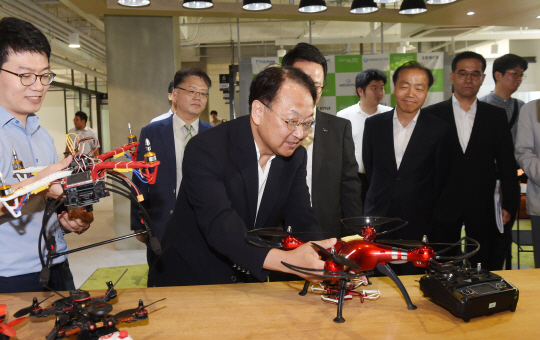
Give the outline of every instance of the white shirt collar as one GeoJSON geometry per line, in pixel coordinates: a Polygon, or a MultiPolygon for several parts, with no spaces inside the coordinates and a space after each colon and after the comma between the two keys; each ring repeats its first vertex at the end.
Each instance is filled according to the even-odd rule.
{"type": "MultiPolygon", "coordinates": [[[[255,147],[256,147],[257,161],[259,163],[261,155],[260,150],[258,147],[258,146],[254,139],[255,147]]],[[[269,159],[267,163],[267,167],[271,162],[276,156],[274,153],[269,159]]]]}
{"type": "MultiPolygon", "coordinates": [[[[454,107],[457,107],[464,111],[461,107],[461,105],[459,101],[455,96],[453,93],[452,98],[452,103],[454,107]]],[[[470,110],[468,111],[472,111],[476,112],[477,105],[478,99],[477,97],[472,105],[471,103],[470,110]]],[[[467,113],[466,111],[465,113],[467,113]]]]}
{"type": "MultiPolygon", "coordinates": [[[[409,123],[407,126],[408,127],[414,121],[415,125],[416,123],[420,113],[421,109],[419,109],[417,113],[409,123]]],[[[398,107],[394,108],[394,112],[393,119],[395,120],[399,119],[397,117],[397,108],[398,107]]],[[[401,126],[401,123],[400,124],[401,126]]]]}
{"type": "MultiPolygon", "coordinates": [[[[179,130],[184,127],[185,123],[186,124],[178,115],[174,114],[173,115],[173,126],[175,130],[179,130]]],[[[198,134],[199,122],[199,118],[196,119],[196,120],[191,123],[192,135],[198,134]]]]}

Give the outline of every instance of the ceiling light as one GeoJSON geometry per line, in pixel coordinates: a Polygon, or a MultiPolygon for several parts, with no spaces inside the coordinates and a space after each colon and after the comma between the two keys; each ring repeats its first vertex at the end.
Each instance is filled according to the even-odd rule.
{"type": "Polygon", "coordinates": [[[426,6],[424,0],[404,0],[401,5],[399,12],[399,14],[417,14],[422,13],[427,11],[426,6]]]}
{"type": "Polygon", "coordinates": [[[472,12],[467,12],[467,16],[468,14],[470,16],[475,14],[475,12],[471,11],[472,12]]]}
{"type": "Polygon", "coordinates": [[[205,9],[213,7],[213,3],[212,0],[184,0],[183,5],[183,7],[191,9],[205,9]]]}
{"type": "Polygon", "coordinates": [[[79,35],[78,33],[69,33],[69,47],[72,48],[80,48],[79,35]]]}
{"type": "Polygon", "coordinates": [[[378,8],[376,4],[373,0],[354,0],[351,6],[351,8],[350,13],[357,14],[363,14],[372,13],[378,11],[378,8]]]}
{"type": "Polygon", "coordinates": [[[243,3],[243,8],[244,10],[255,11],[265,10],[271,8],[272,6],[271,1],[269,0],[244,0],[243,3]]]}
{"type": "Polygon", "coordinates": [[[436,5],[439,4],[446,4],[451,3],[457,1],[455,0],[427,0],[427,3],[430,4],[436,5]]]}
{"type": "Polygon", "coordinates": [[[324,0],[301,0],[299,6],[299,11],[305,13],[315,13],[325,11],[327,8],[326,4],[324,0]]]}
{"type": "Polygon", "coordinates": [[[118,0],[118,4],[123,6],[136,7],[141,7],[145,6],[150,5],[150,0],[118,0]]]}
{"type": "Polygon", "coordinates": [[[375,3],[393,3],[398,2],[401,0],[374,0],[375,3]]]}

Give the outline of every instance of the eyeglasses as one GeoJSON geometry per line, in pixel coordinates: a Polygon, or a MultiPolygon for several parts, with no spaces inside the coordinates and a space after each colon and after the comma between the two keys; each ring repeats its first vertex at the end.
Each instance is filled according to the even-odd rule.
{"type": "Polygon", "coordinates": [[[175,87],[176,89],[180,89],[187,92],[189,96],[194,97],[197,95],[201,96],[199,97],[204,97],[208,98],[209,94],[205,92],[200,92],[192,90],[188,90],[180,87],[175,87]]]}
{"type": "Polygon", "coordinates": [[[314,125],[315,121],[312,119],[307,118],[309,119],[307,120],[309,121],[301,122],[297,119],[286,120],[284,119],[278,114],[274,111],[266,104],[261,102],[263,105],[275,114],[282,120],[286,123],[289,130],[294,131],[300,126],[301,126],[303,131],[306,132],[312,129],[314,125]]]}
{"type": "Polygon", "coordinates": [[[323,91],[323,90],[327,85],[326,80],[322,86],[320,85],[315,84],[315,86],[317,90],[317,94],[321,94],[323,91]]]}
{"type": "Polygon", "coordinates": [[[465,71],[459,71],[457,74],[458,78],[462,80],[466,80],[470,75],[472,79],[472,80],[476,81],[481,79],[481,78],[483,75],[483,73],[477,71],[475,72],[469,73],[465,71]]]}
{"type": "Polygon", "coordinates": [[[511,74],[512,77],[517,78],[525,79],[526,77],[527,76],[523,73],[520,73],[515,71],[507,71],[505,72],[511,74]]]}
{"type": "Polygon", "coordinates": [[[18,74],[7,70],[2,68],[0,68],[0,70],[4,71],[17,76],[20,77],[20,78],[22,85],[26,86],[30,86],[34,84],[38,77],[40,78],[40,81],[42,85],[46,86],[50,85],[53,81],[56,75],[55,73],[50,72],[40,75],[39,75],[32,73],[28,73],[18,74]]]}

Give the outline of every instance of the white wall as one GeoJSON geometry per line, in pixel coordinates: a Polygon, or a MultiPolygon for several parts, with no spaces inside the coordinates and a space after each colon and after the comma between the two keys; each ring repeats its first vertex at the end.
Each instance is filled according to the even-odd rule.
{"type": "Polygon", "coordinates": [[[64,100],[64,91],[49,91],[46,95],[40,110],[37,113],[40,120],[40,125],[42,126],[52,135],[59,158],[60,159],[64,159],[63,154],[66,145],[65,141],[66,131],[65,115],[64,100]]]}

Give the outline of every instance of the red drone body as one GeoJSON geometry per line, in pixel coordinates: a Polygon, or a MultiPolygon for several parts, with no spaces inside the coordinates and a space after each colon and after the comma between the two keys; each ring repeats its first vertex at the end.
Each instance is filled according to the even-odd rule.
{"type": "MultiPolygon", "coordinates": [[[[354,271],[367,271],[372,270],[379,264],[384,265],[394,261],[411,261],[414,266],[421,267],[427,267],[436,252],[430,247],[425,245],[409,250],[407,250],[382,244],[375,243],[371,241],[375,235],[374,229],[370,227],[366,227],[362,233],[368,239],[360,240],[347,241],[338,240],[334,246],[336,255],[341,255],[346,257],[361,268],[354,271]]],[[[296,248],[305,243],[294,236],[288,235],[282,239],[283,249],[291,250],[296,248]]],[[[330,259],[325,260],[325,270],[330,271],[336,271],[343,270],[344,266],[336,263],[330,259]]]]}

